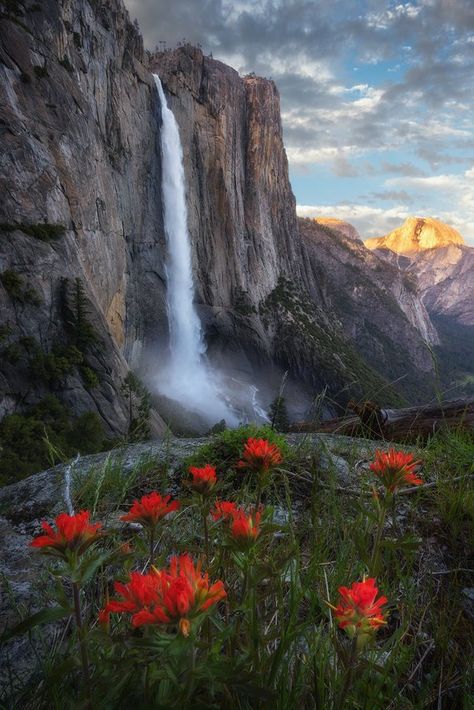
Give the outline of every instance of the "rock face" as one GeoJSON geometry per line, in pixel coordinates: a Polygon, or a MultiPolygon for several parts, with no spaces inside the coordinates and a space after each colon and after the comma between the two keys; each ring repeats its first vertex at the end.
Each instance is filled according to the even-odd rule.
{"type": "Polygon", "coordinates": [[[333,229],[317,220],[299,219],[299,226],[305,250],[308,288],[314,300],[321,300],[325,312],[332,312],[366,361],[372,364],[378,372],[383,372],[391,382],[402,376],[401,389],[408,392],[418,391],[420,396],[427,395],[427,388],[423,391],[423,386],[429,379],[431,365],[428,351],[425,342],[431,345],[438,345],[438,335],[425,309],[416,294],[416,285],[408,274],[404,273],[369,250],[349,232],[333,229]]]}
{"type": "Polygon", "coordinates": [[[135,345],[151,328],[164,327],[163,231],[161,227],[160,157],[157,145],[156,96],[144,65],[142,41],[120,0],[98,3],[74,0],[63,3],[47,0],[27,11],[21,2],[10,5],[1,18],[0,83],[2,131],[0,272],[7,275],[0,287],[0,318],[4,347],[17,349],[16,362],[1,358],[0,389],[3,395],[2,414],[36,400],[51,389],[77,413],[90,410],[100,413],[110,432],[121,433],[126,429],[126,407],[119,390],[135,345]],[[98,386],[89,387],[78,367],[51,382],[43,382],[29,374],[32,349],[36,359],[67,344],[69,338],[63,313],[65,280],[79,279],[88,302],[89,318],[97,334],[97,344],[88,348],[86,361],[99,380],[98,386]],[[150,321],[150,302],[144,296],[153,291],[155,303],[150,321]],[[25,350],[20,339],[35,338],[25,350]],[[41,227],[46,233],[45,241],[38,237],[41,227]],[[161,325],[155,314],[157,310],[162,316],[161,325]]]}
{"type": "Polygon", "coordinates": [[[364,244],[370,249],[376,249],[385,248],[400,254],[409,255],[429,249],[438,248],[453,244],[463,245],[464,241],[459,232],[452,227],[432,218],[409,217],[401,226],[383,237],[367,239],[364,244]]]}
{"type": "Polygon", "coordinates": [[[335,232],[338,232],[351,239],[357,240],[361,240],[360,234],[352,224],[334,217],[319,217],[312,220],[317,223],[317,224],[330,229],[335,232]]]}
{"type": "MultiPolygon", "coordinates": [[[[342,399],[380,391],[386,405],[396,393],[388,388],[382,359],[359,346],[361,326],[330,311],[311,252],[298,227],[282,138],[278,92],[273,82],[253,76],[241,77],[232,69],[189,46],[147,57],[140,37],[121,1],[47,0],[30,10],[21,1],[8,3],[1,17],[2,33],[0,79],[3,157],[0,166],[0,184],[4,198],[0,210],[0,335],[2,354],[0,369],[1,415],[27,407],[52,391],[76,413],[96,411],[112,433],[123,433],[127,426],[127,408],[120,388],[129,367],[159,366],[157,346],[167,342],[165,243],[162,215],[159,105],[151,71],[159,74],[180,128],[184,152],[197,301],[211,355],[218,359],[239,358],[252,373],[258,365],[266,372],[287,370],[314,393],[327,386],[333,398],[343,391],[342,399]],[[96,337],[78,347],[85,313],[96,337]],[[82,317],[78,311],[77,300],[82,300],[82,317]],[[357,382],[352,392],[347,384],[357,382]]],[[[406,288],[397,297],[420,336],[397,311],[400,338],[407,336],[404,364],[413,362],[413,377],[424,377],[429,368],[421,353],[421,338],[434,338],[420,306],[418,316],[406,288]]],[[[153,418],[155,434],[164,429],[158,415],[153,418]]],[[[391,299],[387,319],[395,313],[391,299]]]]}
{"type": "Polygon", "coordinates": [[[471,394],[474,369],[474,249],[465,245],[461,235],[451,227],[433,219],[409,218],[402,226],[385,237],[367,240],[365,244],[384,260],[396,267],[403,276],[412,280],[419,300],[427,310],[439,333],[439,346],[437,350],[443,382],[456,392],[471,394]]]}

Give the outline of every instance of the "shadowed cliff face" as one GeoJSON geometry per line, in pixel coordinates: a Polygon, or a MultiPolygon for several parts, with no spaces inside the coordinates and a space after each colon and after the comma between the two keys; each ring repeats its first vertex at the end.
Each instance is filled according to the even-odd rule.
{"type": "MultiPolygon", "coordinates": [[[[133,352],[134,343],[157,325],[165,328],[163,301],[163,245],[159,180],[160,162],[157,147],[156,98],[149,73],[144,69],[142,41],[119,0],[96,4],[78,0],[65,3],[46,0],[34,10],[24,10],[21,2],[0,20],[2,37],[0,79],[3,155],[0,167],[1,208],[0,269],[19,273],[26,287],[37,292],[39,304],[23,303],[0,286],[0,322],[10,330],[4,345],[15,345],[22,336],[34,337],[43,353],[66,340],[61,298],[61,280],[80,278],[88,301],[89,317],[98,335],[98,343],[88,352],[88,360],[100,379],[100,385],[89,389],[76,371],[56,382],[53,389],[76,411],[97,410],[114,433],[125,428],[125,406],[120,394],[120,383],[128,369],[125,357],[133,352]],[[42,223],[62,226],[61,237],[47,242],[13,229],[15,224],[36,225],[42,223]],[[153,291],[154,307],[143,296],[153,291]]],[[[27,379],[27,354],[22,352],[19,363],[2,361],[0,387],[6,395],[2,412],[42,395],[43,384],[27,379]]]]}
{"type": "Polygon", "coordinates": [[[363,358],[391,382],[401,378],[398,387],[410,398],[416,391],[420,397],[429,396],[429,384],[431,368],[431,358],[425,342],[433,346],[439,343],[437,333],[425,309],[416,294],[416,282],[397,268],[368,250],[361,241],[335,228],[330,228],[316,220],[298,219],[307,261],[308,287],[314,301],[320,300],[326,312],[332,313],[363,358]]]}

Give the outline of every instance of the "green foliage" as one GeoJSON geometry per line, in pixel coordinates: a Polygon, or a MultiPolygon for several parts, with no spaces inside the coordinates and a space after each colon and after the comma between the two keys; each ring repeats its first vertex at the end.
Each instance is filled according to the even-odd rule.
{"type": "Polygon", "coordinates": [[[22,300],[23,294],[23,280],[19,273],[13,270],[9,269],[2,272],[0,276],[1,283],[9,295],[13,298],[20,300],[22,300]]]}
{"type": "Polygon", "coordinates": [[[77,453],[91,453],[103,450],[105,443],[103,426],[99,417],[95,413],[87,412],[77,417],[72,416],[68,409],[54,396],[49,395],[23,414],[11,414],[4,417],[0,424],[0,485],[13,482],[45,468],[77,453]]]}
{"type": "Polygon", "coordinates": [[[79,369],[82,379],[87,389],[92,389],[98,386],[100,381],[98,375],[95,370],[90,367],[86,365],[80,365],[79,369]]]}
{"type": "Polygon", "coordinates": [[[128,432],[128,440],[133,442],[147,440],[150,436],[150,424],[149,424],[151,405],[150,400],[150,395],[141,381],[132,371],[129,371],[124,380],[121,387],[121,391],[127,402],[128,408],[129,423],[128,432]]]}
{"type": "Polygon", "coordinates": [[[75,32],[74,31],[73,36],[74,43],[77,49],[81,49],[82,47],[82,38],[80,34],[81,33],[75,32]]]}
{"type": "Polygon", "coordinates": [[[17,272],[11,269],[8,269],[1,273],[0,280],[3,286],[11,298],[15,299],[24,304],[29,303],[36,306],[40,305],[41,301],[39,295],[34,288],[29,287],[25,289],[23,277],[17,272]]]}
{"type": "Polygon", "coordinates": [[[68,57],[66,56],[61,59],[58,59],[58,63],[66,69],[69,73],[73,73],[74,69],[68,57]]]}
{"type": "Polygon", "coordinates": [[[66,326],[72,344],[79,350],[84,353],[92,346],[98,343],[98,337],[95,329],[90,320],[90,309],[88,300],[85,294],[84,286],[79,278],[71,282],[67,279],[63,279],[62,286],[63,313],[66,326]]]}
{"type": "Polygon", "coordinates": [[[35,74],[37,78],[41,79],[49,76],[47,69],[46,64],[44,65],[34,65],[33,68],[35,74]]]}
{"type": "Polygon", "coordinates": [[[37,348],[34,354],[29,360],[29,369],[32,376],[48,385],[53,386],[59,383],[74,372],[75,368],[83,363],[84,357],[80,350],[73,346],[65,346],[55,345],[51,351],[45,352],[37,348]]]}
{"type": "Polygon", "coordinates": [[[18,230],[29,236],[33,237],[41,241],[47,242],[56,240],[63,236],[65,232],[65,226],[60,224],[38,223],[39,224],[7,223],[2,223],[0,226],[0,230],[9,233],[18,230]]]}
{"type": "Polygon", "coordinates": [[[240,458],[245,444],[249,437],[266,439],[280,448],[284,458],[288,457],[290,450],[284,437],[272,430],[270,426],[261,426],[254,424],[248,424],[235,429],[227,429],[216,436],[209,442],[198,448],[196,452],[185,461],[184,467],[193,466],[204,466],[207,462],[221,470],[226,470],[235,465],[240,458]]]}

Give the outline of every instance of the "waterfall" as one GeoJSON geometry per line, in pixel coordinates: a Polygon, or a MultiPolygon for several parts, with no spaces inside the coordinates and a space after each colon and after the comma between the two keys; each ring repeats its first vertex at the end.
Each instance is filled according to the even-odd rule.
{"type": "Polygon", "coordinates": [[[190,238],[187,226],[187,216],[183,154],[177,122],[167,103],[159,77],[154,75],[161,108],[162,193],[164,217],[164,226],[167,243],[166,273],[167,277],[167,305],[170,336],[170,345],[167,363],[161,368],[156,382],[158,391],[170,399],[178,402],[188,410],[195,411],[212,423],[224,418],[228,424],[237,424],[236,417],[224,400],[215,377],[209,368],[205,358],[205,345],[200,321],[193,302],[194,289],[192,269],[192,255],[190,238]]]}
{"type": "Polygon", "coordinates": [[[72,471],[75,466],[78,462],[80,458],[80,454],[78,453],[73,461],[66,466],[64,473],[64,499],[69,515],[74,515],[74,510],[72,502],[71,493],[71,477],[72,471]]]}

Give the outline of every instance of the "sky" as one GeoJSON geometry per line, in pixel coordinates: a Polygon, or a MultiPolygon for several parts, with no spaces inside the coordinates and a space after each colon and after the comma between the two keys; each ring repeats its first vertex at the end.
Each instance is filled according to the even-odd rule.
{"type": "Polygon", "coordinates": [[[400,225],[408,215],[435,217],[457,228],[468,243],[474,246],[474,0],[418,0],[411,2],[392,2],[376,0],[125,0],[132,19],[137,18],[147,48],[152,49],[162,40],[169,48],[186,39],[244,74],[251,72],[274,79],[280,93],[284,139],[289,161],[291,182],[301,216],[334,216],[352,222],[363,238],[383,235],[400,225]]]}

